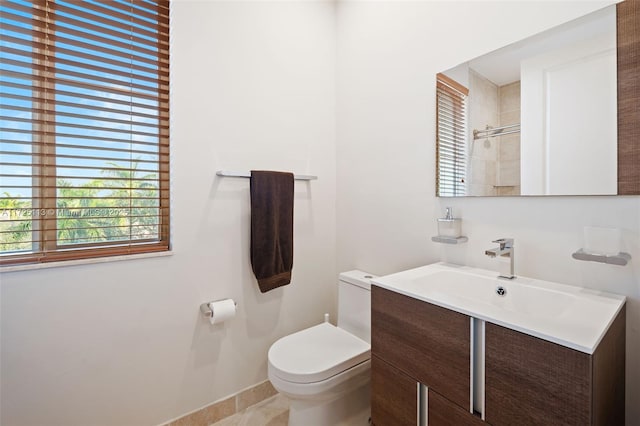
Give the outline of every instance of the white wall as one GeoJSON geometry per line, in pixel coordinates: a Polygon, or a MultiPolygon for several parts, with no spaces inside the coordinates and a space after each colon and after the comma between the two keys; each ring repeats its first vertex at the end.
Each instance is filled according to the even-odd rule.
{"type": "Polygon", "coordinates": [[[172,6],[172,140],[173,256],[169,257],[49,269],[3,273],[1,290],[2,426],[55,425],[157,425],[266,379],[266,350],[278,337],[321,321],[323,312],[335,312],[336,261],[335,256],[335,14],[333,3],[175,1],[172,6]],[[292,285],[261,295],[249,265],[249,180],[215,178],[216,169],[247,170],[254,168],[277,169],[317,175],[319,180],[295,185],[295,253],[292,285]],[[201,302],[232,296],[239,304],[238,317],[224,326],[211,326],[197,311],[201,302]]]}
{"type": "MultiPolygon", "coordinates": [[[[380,275],[443,259],[491,269],[497,265],[481,254],[496,237],[515,236],[517,247],[516,270],[518,274],[629,294],[628,327],[628,402],[640,399],[640,325],[640,197],[491,198],[441,200],[434,197],[435,73],[598,7],[598,3],[566,2],[339,2],[337,19],[332,2],[212,2],[180,0],[173,2],[172,137],[174,256],[161,258],[3,274],[1,291],[2,425],[157,425],[265,379],[267,347],[280,336],[318,321],[325,310],[334,311],[336,272],[357,267],[380,275]],[[215,179],[216,169],[243,170],[254,168],[290,169],[298,173],[317,174],[320,179],[309,184],[296,183],[294,284],[263,295],[258,291],[249,266],[249,204],[247,180],[215,179]],[[583,225],[616,226],[625,230],[624,247],[635,259],[625,268],[573,261],[569,254],[580,246],[583,225]],[[463,217],[463,231],[471,238],[468,244],[454,247],[437,245],[429,240],[446,204],[463,217]],[[241,304],[237,318],[222,327],[212,327],[197,313],[200,302],[231,296],[241,304]],[[455,17],[463,30],[452,33],[445,19],[455,17]]],[[[638,404],[629,403],[629,418],[640,417],[638,404]]]]}
{"type": "Polygon", "coordinates": [[[640,417],[640,326],[640,197],[463,198],[459,199],[439,199],[435,198],[435,74],[472,58],[608,4],[603,2],[341,2],[338,7],[338,269],[357,267],[378,274],[384,274],[441,260],[498,270],[495,261],[483,255],[485,249],[492,247],[492,240],[501,237],[514,237],[516,241],[516,274],[620,293],[629,296],[627,315],[627,419],[629,425],[640,417]],[[587,225],[617,227],[623,229],[624,249],[634,257],[628,266],[620,267],[574,261],[570,254],[581,246],[583,227],[587,225]],[[436,218],[443,215],[444,207],[450,205],[463,218],[462,227],[470,242],[459,246],[440,245],[431,242],[430,237],[436,233],[436,218]],[[455,19],[457,30],[451,31],[450,22],[455,19]]]}

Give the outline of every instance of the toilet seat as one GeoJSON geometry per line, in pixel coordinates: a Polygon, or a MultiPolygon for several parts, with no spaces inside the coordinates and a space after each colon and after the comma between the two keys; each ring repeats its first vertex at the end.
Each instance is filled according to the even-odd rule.
{"type": "Polygon", "coordinates": [[[269,371],[283,381],[300,384],[320,382],[347,370],[370,359],[370,344],[347,332],[329,323],[323,323],[281,338],[273,344],[268,353],[269,371]]]}

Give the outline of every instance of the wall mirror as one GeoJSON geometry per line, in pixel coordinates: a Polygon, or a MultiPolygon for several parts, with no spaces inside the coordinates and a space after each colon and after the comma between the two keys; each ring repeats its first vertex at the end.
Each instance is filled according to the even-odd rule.
{"type": "MultiPolygon", "coordinates": [[[[640,142],[636,140],[623,146],[618,135],[620,123],[626,117],[619,117],[620,19],[615,4],[495,51],[471,60],[437,74],[437,162],[436,195],[442,196],[595,195],[613,195],[632,192],[620,191],[620,176],[625,175],[625,168],[638,168],[637,164],[619,164],[619,156],[630,148],[638,155],[640,142]]],[[[637,30],[639,7],[633,6],[633,24],[637,30]]],[[[633,190],[640,192],[640,179],[633,190]]],[[[633,40],[634,49],[638,49],[639,40],[633,40]]]]}

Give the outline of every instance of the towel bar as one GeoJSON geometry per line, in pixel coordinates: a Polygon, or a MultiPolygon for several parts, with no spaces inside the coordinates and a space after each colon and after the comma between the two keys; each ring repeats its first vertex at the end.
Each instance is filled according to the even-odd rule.
{"type": "MultiPolygon", "coordinates": [[[[245,172],[223,171],[216,171],[216,175],[222,177],[250,178],[251,176],[250,172],[245,172]]],[[[294,175],[294,179],[304,181],[317,180],[318,178],[317,176],[309,175],[294,175]]]]}
{"type": "Polygon", "coordinates": [[[615,265],[624,266],[631,260],[631,255],[625,252],[621,252],[616,255],[604,255],[591,253],[587,252],[582,249],[580,249],[573,253],[572,257],[577,260],[597,262],[615,265]]]}

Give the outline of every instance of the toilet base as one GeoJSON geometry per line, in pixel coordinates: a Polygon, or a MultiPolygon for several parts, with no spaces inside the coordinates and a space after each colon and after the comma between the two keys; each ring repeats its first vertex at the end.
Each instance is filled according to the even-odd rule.
{"type": "Polygon", "coordinates": [[[340,395],[330,400],[291,399],[289,415],[289,426],[368,426],[370,415],[370,383],[368,382],[345,394],[340,395]]]}

